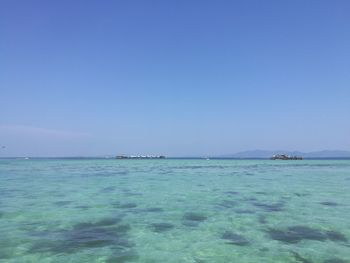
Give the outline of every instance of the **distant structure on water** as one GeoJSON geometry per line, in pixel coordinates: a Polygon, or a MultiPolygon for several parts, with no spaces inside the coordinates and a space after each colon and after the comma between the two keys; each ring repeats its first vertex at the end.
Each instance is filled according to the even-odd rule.
{"type": "Polygon", "coordinates": [[[301,160],[304,158],[300,156],[291,156],[284,154],[275,154],[277,155],[274,155],[269,159],[274,160],[301,160]]]}
{"type": "Polygon", "coordinates": [[[115,157],[117,158],[115,159],[162,159],[166,158],[165,156],[161,155],[157,156],[149,155],[144,156],[142,155],[136,156],[130,155],[132,156],[120,155],[115,157]]]}

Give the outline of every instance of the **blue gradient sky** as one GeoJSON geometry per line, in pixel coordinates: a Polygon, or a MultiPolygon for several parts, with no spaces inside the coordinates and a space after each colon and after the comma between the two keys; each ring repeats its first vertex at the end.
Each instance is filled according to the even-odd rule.
{"type": "Polygon", "coordinates": [[[350,1],[295,0],[285,1],[66,1],[36,1],[2,0],[0,5],[0,144],[7,147],[0,149],[0,156],[28,155],[33,156],[61,156],[119,154],[163,154],[177,156],[226,154],[249,149],[279,149],[309,151],[325,149],[350,149],[350,1]]]}

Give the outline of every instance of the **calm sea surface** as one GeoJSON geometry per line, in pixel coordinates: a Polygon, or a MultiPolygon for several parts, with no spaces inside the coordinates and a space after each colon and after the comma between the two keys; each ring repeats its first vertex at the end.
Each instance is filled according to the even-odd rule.
{"type": "Polygon", "coordinates": [[[156,160],[65,160],[61,159],[39,160],[4,160],[0,161],[0,262],[125,262],[162,263],[171,262],[212,263],[219,262],[266,263],[270,262],[333,263],[350,262],[350,160],[313,160],[291,161],[249,160],[178,160],[174,159],[156,160]]]}

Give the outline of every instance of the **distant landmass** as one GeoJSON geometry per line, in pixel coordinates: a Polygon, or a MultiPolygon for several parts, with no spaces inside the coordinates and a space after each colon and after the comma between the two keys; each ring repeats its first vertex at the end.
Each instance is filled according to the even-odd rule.
{"type": "Polygon", "coordinates": [[[233,154],[229,154],[220,156],[218,157],[227,158],[269,158],[273,155],[278,154],[286,154],[292,156],[301,156],[305,158],[350,158],[350,151],[334,150],[328,150],[309,152],[291,151],[275,150],[277,151],[257,150],[254,150],[250,151],[246,151],[240,152],[233,154]]]}

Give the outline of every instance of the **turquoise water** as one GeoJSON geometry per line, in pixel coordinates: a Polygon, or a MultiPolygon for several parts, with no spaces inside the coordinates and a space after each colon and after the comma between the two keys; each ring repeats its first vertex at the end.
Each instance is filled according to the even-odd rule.
{"type": "Polygon", "coordinates": [[[0,160],[0,262],[149,262],[191,262],[195,263],[216,262],[303,262],[338,263],[350,261],[350,160],[313,160],[291,161],[249,160],[114,160],[110,159],[102,160],[0,160]]]}

